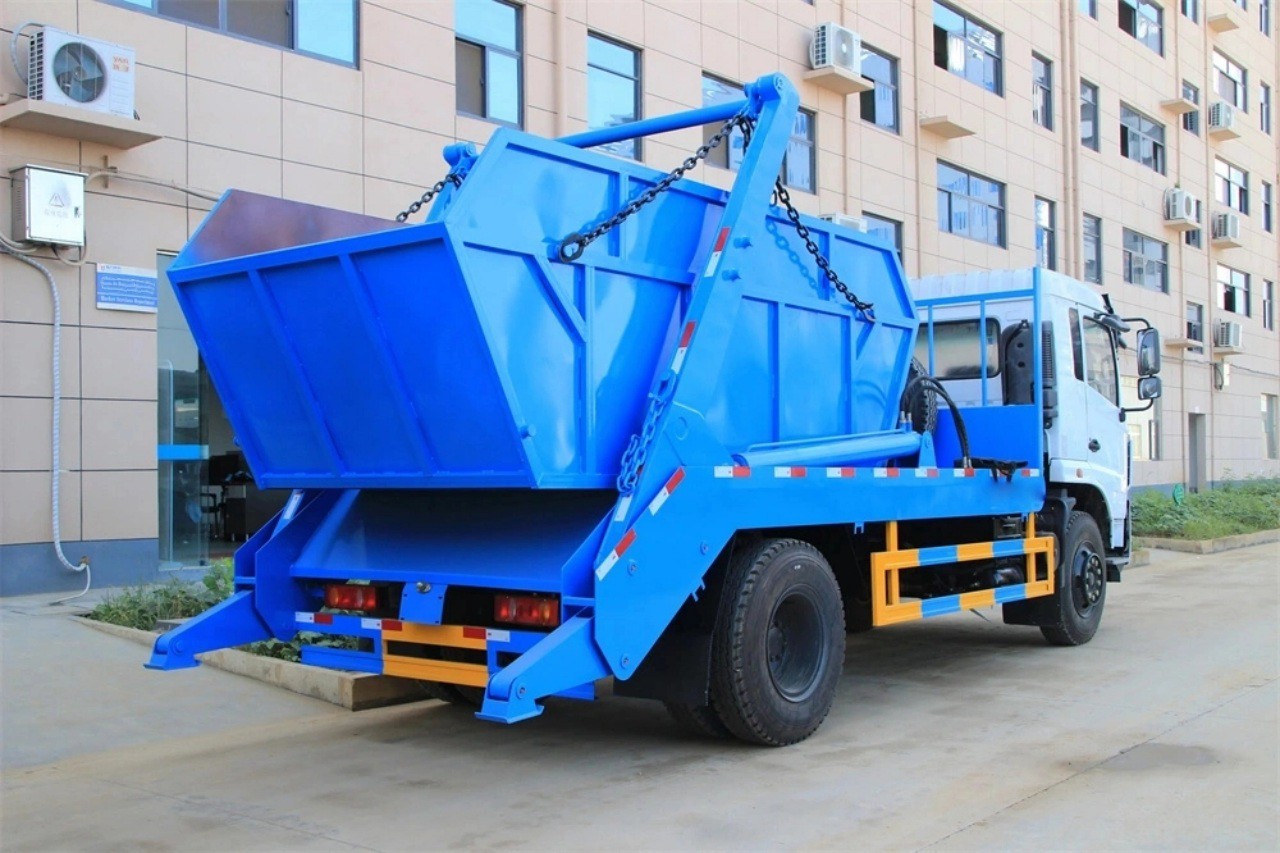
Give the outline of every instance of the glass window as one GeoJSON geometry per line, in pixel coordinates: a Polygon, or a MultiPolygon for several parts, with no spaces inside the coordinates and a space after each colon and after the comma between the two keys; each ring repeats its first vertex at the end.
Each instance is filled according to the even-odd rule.
{"type": "Polygon", "coordinates": [[[861,74],[865,78],[874,82],[874,89],[860,93],[860,115],[863,120],[892,131],[899,132],[898,81],[898,60],[863,44],[861,74]]]}
{"type": "Polygon", "coordinates": [[[1205,310],[1202,304],[1188,301],[1186,305],[1186,336],[1188,340],[1198,342],[1202,345],[1189,348],[1194,352],[1203,352],[1204,335],[1205,325],[1204,314],[1205,310]]]}
{"type": "Polygon", "coordinates": [[[1099,323],[1086,316],[1083,323],[1083,333],[1086,367],[1086,374],[1088,385],[1114,405],[1119,405],[1116,365],[1114,351],[1114,340],[1110,331],[1099,323]]]}
{"type": "Polygon", "coordinates": [[[1094,19],[1098,18],[1097,0],[1078,0],[1078,6],[1080,13],[1094,19]]]}
{"type": "Polygon", "coordinates": [[[1252,316],[1251,307],[1251,286],[1250,277],[1247,273],[1219,264],[1217,268],[1217,280],[1219,287],[1219,308],[1227,312],[1248,316],[1252,316]]]}
{"type": "Polygon", "coordinates": [[[1247,71],[1241,66],[1217,51],[1214,51],[1213,58],[1215,90],[1219,97],[1243,111],[1247,111],[1247,71]]]}
{"type": "Polygon", "coordinates": [[[1263,434],[1266,458],[1273,459],[1280,457],[1280,430],[1277,422],[1280,397],[1272,394],[1262,394],[1261,399],[1261,409],[1263,424],[1263,434]]]}
{"type": "Polygon", "coordinates": [[[1080,116],[1081,142],[1084,146],[1096,151],[1100,150],[1099,111],[1099,98],[1097,86],[1081,79],[1080,86],[1080,116]]]}
{"type": "Polygon", "coordinates": [[[1035,202],[1035,240],[1038,266],[1052,270],[1056,268],[1055,204],[1051,201],[1036,197],[1035,202]]]}
{"type": "Polygon", "coordinates": [[[1215,159],[1215,197],[1217,201],[1245,215],[1249,213],[1248,173],[1221,159],[1215,159]]]}
{"type": "Polygon", "coordinates": [[[814,131],[816,122],[815,113],[801,108],[796,115],[782,167],[784,183],[789,187],[812,193],[816,191],[814,131]]]}
{"type": "Polygon", "coordinates": [[[1262,223],[1264,231],[1268,233],[1272,232],[1274,228],[1274,213],[1273,190],[1273,185],[1265,181],[1261,183],[1262,193],[1262,223]]]}
{"type": "Polygon", "coordinates": [[[457,112],[520,127],[522,114],[521,10],[516,6],[497,0],[458,0],[455,7],[457,44],[456,73],[457,112]]]}
{"type": "Polygon", "coordinates": [[[881,216],[864,211],[862,217],[865,222],[868,235],[873,236],[893,246],[897,252],[900,262],[903,260],[902,227],[902,222],[897,220],[881,216]]]}
{"type": "Polygon", "coordinates": [[[1269,37],[1271,30],[1271,9],[1270,0],[1259,0],[1259,25],[1261,32],[1269,37]]]}
{"type": "Polygon", "coordinates": [[[1181,0],[1181,10],[1182,14],[1194,23],[1198,21],[1198,0],[1181,0]]]}
{"type": "Polygon", "coordinates": [[[1083,264],[1085,281],[1098,284],[1102,283],[1102,255],[1101,218],[1086,213],[1083,218],[1083,264]]]}
{"type": "MultiPolygon", "coordinates": [[[[1153,461],[1161,458],[1160,426],[1161,422],[1161,401],[1158,397],[1149,408],[1128,412],[1125,421],[1126,430],[1129,434],[1132,457],[1135,461],[1153,461]]],[[[1137,399],[1138,377],[1121,377],[1123,399],[1132,401],[1137,399]]]]}
{"type": "Polygon", "coordinates": [[[995,94],[1002,94],[1002,64],[1001,35],[953,9],[935,1],[933,8],[933,40],[935,65],[959,76],[995,94]]]}
{"type": "Polygon", "coordinates": [[[1272,108],[1271,87],[1263,82],[1260,86],[1259,111],[1260,127],[1263,132],[1269,135],[1272,129],[1272,108]]]}
{"type": "Polygon", "coordinates": [[[1052,69],[1052,62],[1034,53],[1032,59],[1032,87],[1033,121],[1046,129],[1053,130],[1052,69]]]}
{"type": "Polygon", "coordinates": [[[1122,103],[1121,111],[1120,146],[1121,155],[1145,166],[1161,174],[1165,173],[1165,130],[1163,125],[1122,103]]]}
{"type": "Polygon", "coordinates": [[[1119,13],[1119,27],[1158,54],[1163,55],[1163,12],[1161,7],[1147,0],[1122,0],[1118,3],[1119,13]]]}
{"type": "MultiPolygon", "coordinates": [[[[595,34],[588,34],[588,129],[595,129],[611,127],[635,121],[640,117],[640,52],[595,34]]],[[[599,146],[600,150],[633,159],[640,159],[640,139],[629,139],[599,146]]]]}
{"type": "Polygon", "coordinates": [[[1077,380],[1084,381],[1084,356],[1080,328],[1080,316],[1077,308],[1071,308],[1069,312],[1069,327],[1072,351],[1074,376],[1077,380]]]}
{"type": "Polygon", "coordinates": [[[1263,285],[1261,312],[1261,316],[1263,329],[1275,331],[1275,286],[1273,281],[1264,280],[1263,285]]]}
{"type": "Polygon", "coordinates": [[[1197,105],[1197,109],[1182,114],[1182,128],[1198,136],[1200,131],[1200,113],[1199,109],[1200,99],[1199,88],[1184,80],[1182,84],[1182,94],[1183,98],[1197,105]]]}
{"type": "Polygon", "coordinates": [[[1124,278],[1126,282],[1160,292],[1167,293],[1169,289],[1168,276],[1168,247],[1166,243],[1124,228],[1123,236],[1124,278]]]}
{"type": "MultiPolygon", "coordinates": [[[[979,320],[967,320],[934,322],[933,327],[933,362],[930,364],[929,339],[929,326],[927,322],[922,324],[916,340],[914,356],[930,370],[930,374],[941,379],[967,379],[980,378],[982,374],[982,346],[979,342],[979,320]]],[[[998,348],[1000,329],[998,322],[992,318],[987,318],[985,339],[986,355],[986,376],[997,376],[1000,370],[998,348]]]]}
{"type": "Polygon", "coordinates": [[[159,16],[350,65],[356,65],[358,36],[357,17],[357,0],[122,0],[130,7],[148,11],[159,16]]]}
{"type": "Polygon", "coordinates": [[[997,246],[1005,246],[1005,214],[1004,207],[1005,185],[939,160],[937,170],[937,212],[940,230],[997,246]]]}
{"type": "MultiPolygon", "coordinates": [[[[707,164],[736,171],[741,164],[745,148],[745,138],[740,128],[734,128],[728,139],[710,153],[706,159],[707,164]]],[[[742,100],[745,96],[741,86],[707,75],[702,76],[703,106],[714,106],[728,102],[742,100]]],[[[703,126],[704,143],[708,141],[721,128],[722,122],[703,126]]]]}
{"type": "MultiPolygon", "coordinates": [[[[1195,228],[1184,232],[1183,237],[1185,245],[1195,248],[1202,248],[1202,237],[1203,231],[1199,228],[1195,228]]],[[[1197,223],[1202,222],[1202,203],[1199,199],[1195,199],[1195,216],[1197,223]]]]}

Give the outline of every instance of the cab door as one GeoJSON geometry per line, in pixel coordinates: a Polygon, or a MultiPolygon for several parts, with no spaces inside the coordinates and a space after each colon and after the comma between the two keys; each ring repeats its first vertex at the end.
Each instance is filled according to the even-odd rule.
{"type": "Polygon", "coordinates": [[[1093,312],[1082,308],[1079,313],[1085,379],[1086,425],[1082,436],[1086,449],[1086,479],[1098,487],[1106,499],[1111,517],[1111,546],[1123,546],[1128,490],[1128,434],[1121,417],[1120,393],[1114,333],[1090,317],[1093,312]]]}

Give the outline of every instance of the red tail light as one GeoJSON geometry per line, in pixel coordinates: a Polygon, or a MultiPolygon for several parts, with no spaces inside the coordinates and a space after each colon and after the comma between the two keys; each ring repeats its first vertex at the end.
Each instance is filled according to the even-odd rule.
{"type": "Polygon", "coordinates": [[[500,594],[495,596],[494,611],[494,620],[500,623],[549,628],[558,626],[560,621],[559,598],[552,596],[518,595],[500,594]]]}
{"type": "Polygon", "coordinates": [[[325,606],[330,608],[343,610],[372,611],[378,608],[378,592],[376,587],[361,585],[339,584],[327,585],[325,592],[325,606]]]}

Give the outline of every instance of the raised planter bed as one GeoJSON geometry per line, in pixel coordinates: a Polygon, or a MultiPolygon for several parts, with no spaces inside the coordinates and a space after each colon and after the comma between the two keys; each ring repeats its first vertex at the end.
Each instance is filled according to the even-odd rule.
{"type": "Polygon", "coordinates": [[[1204,554],[1213,553],[1280,541],[1280,529],[1273,529],[1206,540],[1191,540],[1161,537],[1135,537],[1135,542],[1143,547],[1191,553],[1204,554]]]}

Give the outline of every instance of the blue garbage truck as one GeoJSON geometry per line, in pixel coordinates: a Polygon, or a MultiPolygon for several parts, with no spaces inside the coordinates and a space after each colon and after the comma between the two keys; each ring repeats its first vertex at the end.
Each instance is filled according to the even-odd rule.
{"type": "Polygon", "coordinates": [[[1097,631],[1107,588],[1129,561],[1128,452],[1117,352],[1134,327],[1139,398],[1159,396],[1159,336],[1145,321],[1118,317],[1095,290],[1045,270],[973,273],[908,283],[893,247],[851,228],[798,213],[779,179],[799,96],[782,75],[750,83],[740,101],[550,140],[503,127],[483,147],[448,146],[448,175],[394,222],[230,190],[168,270],[173,287],[259,487],[292,490],[283,511],[235,553],[232,596],[156,640],[149,668],[192,668],[201,652],[309,631],[352,638],[343,646],[303,646],[303,664],[418,679],[439,699],[475,705],[479,719],[512,724],[541,714],[546,697],[593,698],[598,687],[664,702],[678,722],[702,732],[774,746],[808,738],[829,714],[850,632],[1001,604],[1005,622],[1039,627],[1051,644],[1081,645],[1097,631]],[[669,174],[592,149],[615,141],[703,126],[705,144],[669,174]],[[687,174],[719,146],[735,146],[740,166],[728,191],[701,184],[687,174]]]}

